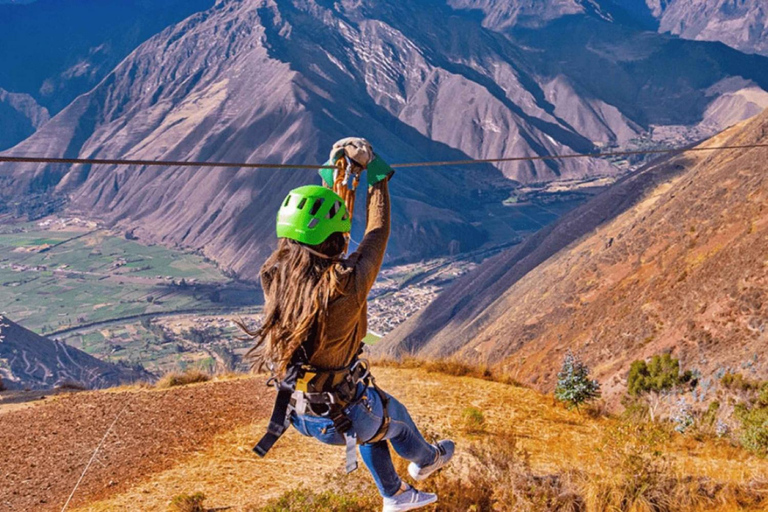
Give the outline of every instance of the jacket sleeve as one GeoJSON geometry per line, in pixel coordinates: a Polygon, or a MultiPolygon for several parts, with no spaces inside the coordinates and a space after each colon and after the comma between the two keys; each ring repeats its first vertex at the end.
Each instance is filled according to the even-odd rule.
{"type": "Polygon", "coordinates": [[[354,262],[354,272],[355,292],[360,301],[364,301],[376,280],[383,261],[390,232],[390,198],[387,180],[384,180],[368,188],[366,223],[366,229],[364,237],[354,254],[349,259],[354,262]]]}

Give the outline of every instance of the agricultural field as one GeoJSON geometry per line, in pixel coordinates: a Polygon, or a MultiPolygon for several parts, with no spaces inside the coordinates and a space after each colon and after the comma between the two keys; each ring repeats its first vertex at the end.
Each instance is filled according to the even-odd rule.
{"type": "MultiPolygon", "coordinates": [[[[183,368],[189,364],[213,365],[217,359],[212,346],[204,349],[195,346],[181,334],[174,336],[170,333],[163,338],[152,325],[153,319],[184,315],[251,314],[258,311],[261,294],[255,287],[236,282],[226,276],[211,262],[198,255],[176,251],[160,246],[146,246],[86,221],[75,219],[57,219],[36,223],[0,226],[0,311],[35,332],[63,340],[102,359],[124,361],[166,371],[175,365],[183,368]]],[[[232,328],[206,332],[211,345],[217,345],[219,335],[223,343],[230,343],[235,337],[232,328]]]]}

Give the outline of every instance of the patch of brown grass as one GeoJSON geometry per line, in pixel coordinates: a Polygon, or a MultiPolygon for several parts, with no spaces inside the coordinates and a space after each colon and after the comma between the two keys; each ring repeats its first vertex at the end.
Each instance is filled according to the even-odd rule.
{"type": "Polygon", "coordinates": [[[204,503],[206,498],[204,494],[199,492],[191,495],[185,494],[176,495],[172,500],[169,506],[169,510],[172,512],[207,512],[204,503]]]}
{"type": "Polygon", "coordinates": [[[520,387],[525,387],[524,385],[510,376],[502,373],[494,368],[483,364],[472,364],[456,359],[448,359],[432,360],[409,357],[405,357],[400,360],[388,359],[378,359],[373,362],[374,366],[393,368],[418,369],[423,370],[427,372],[438,373],[450,376],[461,377],[470,377],[520,387]]]}
{"type": "Polygon", "coordinates": [[[155,384],[155,387],[159,389],[165,389],[178,386],[182,386],[197,383],[207,382],[211,380],[211,375],[210,375],[199,370],[188,370],[182,373],[176,372],[172,372],[165,375],[155,384]]]}

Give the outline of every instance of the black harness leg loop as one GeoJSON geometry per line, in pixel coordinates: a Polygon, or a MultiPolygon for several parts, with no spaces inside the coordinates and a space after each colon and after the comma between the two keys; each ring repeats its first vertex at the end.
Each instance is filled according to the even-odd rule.
{"type": "Polygon", "coordinates": [[[277,395],[268,427],[267,432],[253,449],[262,459],[277,441],[286,431],[290,423],[290,417],[289,413],[290,405],[290,400],[293,392],[291,389],[281,386],[277,395]]]}
{"type": "Polygon", "coordinates": [[[276,442],[285,432],[290,424],[290,414],[292,410],[291,399],[296,386],[296,382],[300,376],[302,370],[298,365],[290,368],[284,379],[276,384],[278,391],[268,427],[267,432],[253,449],[262,459],[276,442]]]}

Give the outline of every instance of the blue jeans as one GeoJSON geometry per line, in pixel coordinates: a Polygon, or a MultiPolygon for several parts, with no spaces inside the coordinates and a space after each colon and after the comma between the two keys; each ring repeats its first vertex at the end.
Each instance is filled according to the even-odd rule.
{"type": "MultiPolygon", "coordinates": [[[[400,402],[387,394],[389,400],[387,409],[391,420],[386,436],[383,440],[370,444],[364,442],[373,438],[382,424],[383,414],[383,404],[378,392],[371,388],[361,389],[362,397],[344,410],[352,422],[352,428],[360,443],[359,450],[363,460],[372,475],[381,495],[385,497],[390,497],[397,493],[401,486],[401,480],[394,467],[388,444],[390,442],[398,455],[421,466],[425,466],[434,462],[438,455],[437,449],[423,438],[406,409],[400,402]]],[[[292,424],[302,435],[314,437],[324,443],[334,445],[345,445],[344,436],[336,431],[331,420],[327,418],[307,415],[298,415],[294,412],[291,417],[292,424]]]]}

